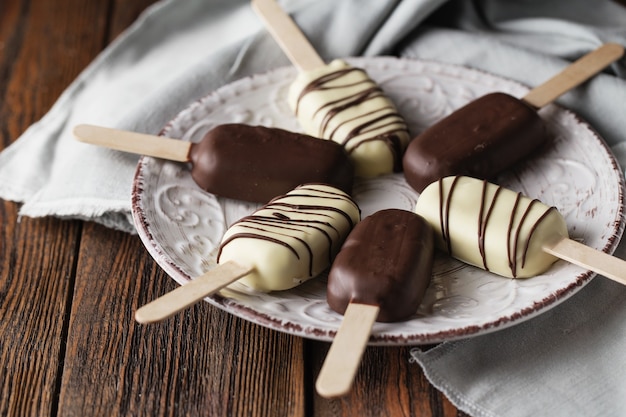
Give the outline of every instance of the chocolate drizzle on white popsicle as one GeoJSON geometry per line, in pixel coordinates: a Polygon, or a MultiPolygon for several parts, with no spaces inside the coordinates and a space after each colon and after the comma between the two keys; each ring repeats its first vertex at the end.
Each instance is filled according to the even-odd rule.
{"type": "MultiPolygon", "coordinates": [[[[508,221],[506,236],[506,256],[512,277],[517,277],[518,259],[521,260],[521,269],[525,266],[531,239],[538,226],[556,208],[543,205],[539,200],[524,198],[521,193],[516,193],[512,205],[507,205],[508,221]],[[543,214],[532,216],[535,220],[529,220],[531,211],[538,206],[543,214]]],[[[488,264],[490,256],[485,246],[485,242],[491,237],[487,235],[487,228],[495,210],[502,210],[503,205],[496,206],[501,199],[510,199],[511,195],[503,195],[501,192],[504,188],[482,180],[482,188],[480,194],[479,208],[476,214],[476,236],[475,245],[482,261],[480,266],[487,271],[491,271],[488,264]]],[[[440,224],[441,233],[449,254],[455,257],[455,248],[453,247],[449,223],[453,197],[460,177],[455,176],[448,189],[444,190],[444,181],[439,180],[440,224]]]]}
{"type": "Polygon", "coordinates": [[[162,320],[216,292],[237,280],[255,291],[273,291],[289,289],[317,275],[329,266],[352,227],[360,220],[360,210],[350,196],[337,188],[324,184],[304,184],[284,195],[276,198],[255,212],[232,225],[222,239],[217,260],[219,265],[190,282],[138,309],[135,315],[137,322],[147,323],[162,320]]]}
{"type": "Polygon", "coordinates": [[[273,200],[260,210],[239,220],[231,226],[231,230],[222,242],[217,257],[219,264],[223,249],[236,239],[255,239],[265,241],[285,247],[298,259],[308,258],[308,276],[312,277],[321,272],[315,266],[315,257],[323,255],[315,250],[311,245],[316,242],[305,239],[299,236],[315,234],[323,236],[327,243],[326,263],[330,264],[337,250],[337,241],[341,239],[342,233],[338,226],[333,224],[333,212],[344,218],[350,229],[354,226],[354,218],[345,211],[332,205],[337,201],[347,201],[346,194],[328,190],[329,187],[310,184],[298,188],[297,191],[273,200]],[[316,204],[303,204],[304,201],[318,202],[316,204]],[[289,203],[293,199],[298,199],[298,203],[289,203]],[[319,201],[329,202],[322,206],[319,201]]]}
{"type": "Polygon", "coordinates": [[[252,214],[241,219],[233,224],[223,237],[216,262],[221,263],[231,260],[236,261],[244,258],[256,266],[254,271],[240,281],[255,290],[268,291],[289,289],[319,274],[328,267],[338,252],[347,234],[360,219],[359,209],[355,202],[344,192],[324,184],[307,184],[298,187],[290,192],[273,200],[252,214]]]}
{"type": "Polygon", "coordinates": [[[402,154],[408,140],[408,129],[402,117],[387,98],[381,88],[371,81],[363,69],[357,68],[340,66],[339,68],[323,75],[309,82],[302,90],[292,105],[296,117],[309,117],[318,121],[317,132],[308,132],[315,136],[335,141],[343,145],[349,154],[353,153],[359,146],[367,142],[378,141],[384,142],[393,156],[393,171],[400,171],[402,154]],[[317,107],[307,110],[307,116],[301,115],[301,108],[303,100],[310,94],[323,91],[327,96],[336,96],[333,100],[322,102],[314,98],[312,103],[320,103],[317,107]],[[359,74],[356,80],[349,78],[354,72],[359,74]],[[361,106],[362,110],[356,113],[352,110],[357,106],[361,106]]]}
{"type": "Polygon", "coordinates": [[[569,238],[565,220],[555,207],[548,206],[536,199],[531,199],[516,192],[480,179],[463,176],[449,176],[434,182],[424,189],[418,199],[415,211],[428,221],[435,232],[435,242],[437,246],[462,261],[506,277],[519,278],[529,278],[546,272],[557,259],[562,259],[605,276],[626,285],[626,262],[609,254],[596,250],[569,238]]]}

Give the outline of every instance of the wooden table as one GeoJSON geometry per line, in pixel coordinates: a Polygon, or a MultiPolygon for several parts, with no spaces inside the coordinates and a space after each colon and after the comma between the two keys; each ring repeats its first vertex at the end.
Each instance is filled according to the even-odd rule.
{"type": "MultiPolygon", "coordinates": [[[[410,362],[410,347],[368,347],[352,393],[343,399],[325,400],[314,392],[314,382],[330,344],[287,335],[255,325],[203,303],[164,322],[153,325],[139,325],[132,319],[135,308],[177,287],[144,249],[138,237],[108,229],[93,223],[52,219],[18,219],[19,204],[1,201],[0,210],[0,416],[114,416],[118,415],[309,416],[349,415],[362,416],[464,416],[428,383],[419,366],[410,362]]],[[[4,0],[0,1],[0,149],[7,147],[31,124],[41,118],[80,71],[154,0],[37,0],[4,0]]]]}

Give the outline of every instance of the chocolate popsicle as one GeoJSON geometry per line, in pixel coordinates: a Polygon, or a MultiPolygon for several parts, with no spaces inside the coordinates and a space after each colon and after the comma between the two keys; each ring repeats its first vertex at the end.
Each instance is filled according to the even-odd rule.
{"type": "Polygon", "coordinates": [[[548,137],[544,123],[537,111],[567,91],[583,82],[622,56],[623,46],[615,44],[606,44],[575,62],[560,73],[543,84],[533,89],[521,100],[507,94],[498,92],[485,95],[459,109],[418,135],[408,146],[403,158],[403,169],[407,182],[416,190],[420,192],[431,183],[441,178],[452,175],[465,175],[487,179],[492,179],[500,172],[526,157],[547,141],[548,137]]]}
{"type": "Polygon", "coordinates": [[[119,150],[183,162],[191,162],[191,175],[198,186],[207,191],[223,197],[261,203],[266,203],[275,197],[286,193],[302,183],[323,183],[331,185],[347,193],[351,192],[353,180],[353,166],[345,150],[336,143],[276,128],[238,124],[224,124],[216,127],[207,133],[199,143],[194,143],[173,139],[88,125],[75,126],[74,135],[78,140],[119,150]]]}
{"type": "Polygon", "coordinates": [[[344,315],[344,319],[338,331],[316,382],[316,389],[320,395],[331,398],[346,394],[349,390],[375,321],[387,322],[404,320],[416,313],[431,279],[434,251],[434,234],[431,226],[420,216],[405,210],[389,209],[377,212],[361,221],[349,235],[332,265],[329,274],[327,289],[327,301],[332,309],[344,315]]]}
{"type": "Polygon", "coordinates": [[[360,219],[360,210],[352,198],[341,190],[324,184],[304,184],[273,200],[256,211],[231,225],[220,243],[216,267],[186,284],[140,308],[136,312],[135,317],[138,322],[147,323],[162,320],[216,292],[237,280],[246,286],[257,291],[277,291],[292,288],[319,274],[329,266],[351,229],[360,219]]]}
{"type": "Polygon", "coordinates": [[[435,234],[435,244],[455,258],[493,273],[511,278],[529,278],[547,271],[558,258],[591,270],[626,285],[626,261],[592,248],[570,238],[565,220],[555,207],[550,207],[537,200],[484,180],[463,176],[453,176],[440,179],[424,189],[417,202],[415,211],[431,225],[435,234]]]}
{"type": "Polygon", "coordinates": [[[327,300],[330,308],[343,315],[350,302],[380,306],[380,311],[377,318],[378,322],[393,322],[403,320],[416,312],[430,281],[433,258],[433,230],[424,219],[408,211],[396,209],[388,209],[377,212],[361,221],[350,234],[330,270],[327,287],[327,300]]]}

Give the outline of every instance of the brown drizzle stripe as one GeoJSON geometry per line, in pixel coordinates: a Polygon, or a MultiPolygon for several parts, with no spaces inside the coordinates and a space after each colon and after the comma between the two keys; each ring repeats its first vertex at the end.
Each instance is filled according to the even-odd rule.
{"type": "MultiPolygon", "coordinates": [[[[514,278],[517,274],[517,255],[519,246],[518,246],[522,228],[525,222],[527,217],[531,210],[534,205],[540,202],[537,200],[531,200],[523,214],[517,227],[516,232],[512,239],[514,247],[513,258],[509,262],[511,273],[514,278]]],[[[522,268],[524,266],[527,251],[526,250],[523,252],[522,263],[522,268]]],[[[529,234],[529,238],[525,245],[526,249],[530,240],[531,234],[529,234]]],[[[512,212],[511,219],[515,218],[515,212],[512,212]]],[[[531,230],[537,225],[535,224],[531,230]]],[[[520,194],[518,192],[518,197],[520,194]]]]}
{"type": "Polygon", "coordinates": [[[237,226],[245,230],[234,234],[220,244],[217,257],[218,264],[223,248],[227,245],[238,238],[257,239],[272,242],[288,249],[295,255],[297,259],[301,259],[298,250],[280,237],[294,239],[301,243],[308,253],[309,257],[308,263],[309,275],[313,276],[314,254],[310,244],[305,240],[290,233],[308,229],[316,231],[316,235],[324,236],[328,242],[328,262],[332,262],[334,238],[340,238],[341,234],[332,223],[332,216],[324,212],[332,211],[343,216],[351,227],[355,224],[349,214],[335,206],[332,202],[339,200],[351,202],[358,210],[356,203],[347,195],[339,192],[335,192],[315,187],[315,185],[299,186],[295,191],[276,198],[252,214],[241,219],[235,223],[231,227],[237,226]],[[290,204],[284,201],[292,198],[310,198],[327,200],[329,205],[290,204]],[[307,214],[317,217],[314,219],[291,219],[290,214],[307,214]],[[334,237],[324,228],[328,228],[335,231],[334,237]],[[271,215],[258,214],[271,210],[271,215]],[[324,221],[325,217],[329,221],[324,221]]]}
{"type": "MultiPolygon", "coordinates": [[[[246,221],[247,224],[240,223],[241,228],[242,227],[253,229],[263,232],[291,237],[300,241],[310,250],[309,246],[302,240],[286,233],[288,231],[298,231],[304,228],[307,228],[315,230],[325,236],[329,244],[329,252],[328,257],[330,262],[332,259],[332,246],[333,238],[323,228],[316,225],[317,224],[330,227],[334,230],[336,230],[329,222],[325,222],[310,220],[306,220],[290,219],[286,216],[280,219],[261,216],[249,216],[246,221]],[[264,226],[276,227],[285,230],[285,233],[280,233],[276,231],[271,231],[266,228],[261,227],[264,226]],[[256,223],[257,227],[251,226],[256,223]]],[[[223,245],[227,244],[233,237],[237,237],[239,235],[233,235],[229,240],[223,243],[223,245]]],[[[299,260],[299,255],[295,252],[297,257],[299,260]]]]}
{"type": "MultiPolygon", "coordinates": [[[[320,112],[325,112],[325,114],[320,125],[319,135],[330,139],[334,139],[332,134],[327,134],[328,125],[329,125],[333,118],[342,112],[352,107],[383,96],[382,91],[377,86],[364,91],[340,100],[328,103],[315,111],[314,115],[320,112]]],[[[366,114],[359,116],[359,119],[367,119],[367,115],[366,114]]],[[[346,143],[353,137],[349,136],[343,141],[346,143]]]]}
{"type": "MultiPolygon", "coordinates": [[[[306,86],[300,94],[296,103],[295,111],[296,115],[299,113],[299,104],[305,95],[312,91],[327,90],[333,89],[338,87],[331,87],[327,85],[329,83],[349,73],[354,71],[359,72],[365,72],[358,68],[347,68],[330,73],[326,74],[311,82],[306,86]]],[[[363,81],[358,81],[360,82],[354,83],[344,84],[343,87],[352,87],[359,84],[363,84],[363,81]]]]}
{"type": "MultiPolygon", "coordinates": [[[[517,259],[516,255],[517,251],[517,244],[518,240],[516,239],[513,241],[511,238],[513,232],[514,220],[515,216],[511,216],[507,230],[507,256],[509,268],[513,271],[516,267],[517,259]],[[510,243],[513,242],[513,245],[510,243]]],[[[513,207],[513,211],[516,212],[522,197],[522,193],[518,193],[513,207]]]]}
{"type": "Polygon", "coordinates": [[[487,269],[485,250],[485,236],[486,222],[483,221],[483,216],[487,191],[487,185],[485,181],[483,181],[483,185],[481,193],[481,197],[479,211],[477,228],[478,232],[478,244],[479,252],[481,256],[483,264],[483,267],[486,271],[487,269]]]}
{"type": "MultiPolygon", "coordinates": [[[[394,117],[392,116],[387,114],[385,108],[380,108],[382,109],[377,109],[359,116],[348,119],[347,119],[341,123],[337,124],[337,125],[330,134],[330,138],[334,138],[336,133],[340,128],[346,124],[354,121],[362,117],[370,117],[375,114],[377,113],[384,112],[384,117],[394,117]]],[[[386,125],[382,127],[384,127],[398,122],[394,121],[386,125]]]]}
{"type": "Polygon", "coordinates": [[[444,185],[442,179],[439,180],[439,193],[440,211],[439,215],[440,219],[440,227],[442,234],[443,239],[447,246],[448,254],[453,255],[449,229],[448,226],[449,222],[450,208],[450,204],[452,196],[452,192],[455,187],[459,178],[458,176],[454,178],[447,196],[447,198],[444,198],[445,194],[444,185]]]}
{"type": "MultiPolygon", "coordinates": [[[[526,242],[524,249],[522,261],[522,268],[523,268],[525,264],[530,241],[534,233],[538,226],[552,211],[558,210],[554,207],[549,207],[535,223],[531,229],[528,240],[526,242]]],[[[539,200],[535,200],[533,201],[537,201],[539,200]]]]}
{"type": "MultiPolygon", "coordinates": [[[[487,258],[486,251],[484,246],[486,238],[486,229],[494,207],[499,195],[502,188],[498,187],[493,197],[485,218],[482,221],[482,225],[479,225],[479,248],[482,258],[483,265],[485,270],[489,271],[487,262],[487,258]]],[[[486,194],[489,182],[483,180],[483,190],[482,192],[484,196],[483,199],[486,198],[486,194]]]]}

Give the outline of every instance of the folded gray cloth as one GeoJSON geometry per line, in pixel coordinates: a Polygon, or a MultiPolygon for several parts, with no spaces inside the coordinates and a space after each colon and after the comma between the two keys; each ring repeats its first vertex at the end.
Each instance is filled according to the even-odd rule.
{"type": "MultiPolygon", "coordinates": [[[[20,214],[26,216],[55,216],[86,219],[131,232],[130,189],[138,157],[77,143],[70,136],[71,127],[78,123],[91,123],[155,134],[175,115],[196,99],[238,78],[290,64],[249,7],[247,0],[164,0],[149,9],[78,77],[43,119],[29,128],[15,143],[0,154],[0,198],[23,202],[20,214]]],[[[538,85],[575,59],[608,41],[626,45],[626,8],[607,0],[528,0],[520,3],[503,0],[451,1],[439,0],[296,0],[283,2],[325,60],[348,56],[390,54],[462,64],[498,74],[530,85],[538,85]]],[[[526,416],[623,415],[626,411],[626,395],[622,377],[626,362],[622,347],[626,345],[626,289],[600,277],[562,305],[525,323],[492,334],[455,342],[446,342],[428,351],[414,350],[411,357],[421,365],[430,379],[460,409],[477,416],[526,416]]],[[[601,76],[561,98],[558,102],[580,114],[600,132],[626,167],[626,118],[626,60],[622,60],[601,76]]],[[[618,249],[619,256],[624,257],[624,248],[618,249]]]]}

